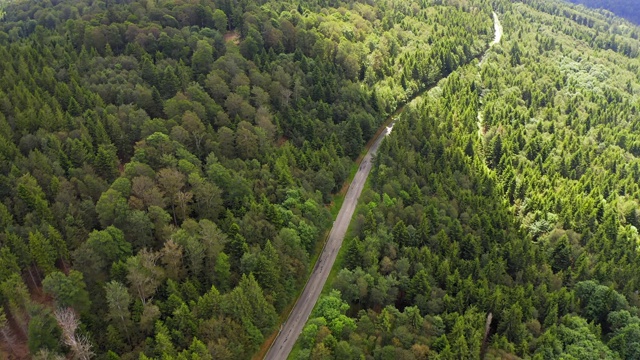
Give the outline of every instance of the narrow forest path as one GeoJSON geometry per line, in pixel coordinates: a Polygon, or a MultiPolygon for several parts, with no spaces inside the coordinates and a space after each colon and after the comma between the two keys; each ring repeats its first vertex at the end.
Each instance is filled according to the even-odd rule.
{"type": "Polygon", "coordinates": [[[499,43],[501,40],[503,33],[503,28],[499,20],[497,13],[493,12],[494,23],[495,33],[494,41],[490,44],[490,47],[499,43]]]}
{"type": "MultiPolygon", "coordinates": [[[[385,137],[390,134],[393,127],[393,121],[386,131],[382,131],[364,157],[349,187],[341,208],[334,222],[327,241],[300,296],[267,353],[264,360],[280,360],[287,359],[315,305],[320,295],[334,263],[356,208],[358,201],[372,167],[372,159],[385,137]]],[[[500,41],[502,34],[502,27],[498,20],[497,15],[494,11],[494,25],[496,34],[494,40],[484,54],[483,59],[491,47],[500,41]]],[[[402,106],[389,117],[394,118],[405,108],[402,106]]],[[[389,123],[388,119],[385,124],[389,123]]],[[[430,89],[426,89],[423,93],[430,89]]]]}
{"type": "MultiPolygon", "coordinates": [[[[489,45],[489,49],[485,53],[478,65],[480,68],[488,58],[489,51],[492,47],[500,42],[503,34],[503,28],[500,22],[497,14],[493,11],[494,24],[495,34],[494,39],[489,45]]],[[[477,116],[478,134],[482,141],[484,137],[484,116],[481,110],[478,110],[477,116]]],[[[478,77],[481,77],[480,73],[478,73],[478,77]]],[[[482,102],[482,98],[480,101],[482,102]]]]}
{"type": "Polygon", "coordinates": [[[479,67],[486,61],[489,51],[492,47],[500,42],[503,34],[503,29],[502,25],[499,20],[497,13],[493,12],[494,26],[494,39],[489,45],[489,49],[486,51],[478,65],[479,67]]]}

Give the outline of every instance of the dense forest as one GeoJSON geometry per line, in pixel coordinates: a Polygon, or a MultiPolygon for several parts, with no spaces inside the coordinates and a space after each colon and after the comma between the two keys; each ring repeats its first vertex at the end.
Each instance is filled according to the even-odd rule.
{"type": "Polygon", "coordinates": [[[568,0],[577,4],[582,4],[589,7],[597,9],[605,9],[612,12],[618,16],[623,17],[637,24],[640,24],[640,3],[634,0],[568,0]]]}
{"type": "Polygon", "coordinates": [[[296,359],[640,359],[640,259],[638,255],[640,156],[640,81],[638,29],[602,13],[554,1],[528,0],[497,6],[505,34],[483,62],[462,67],[405,110],[376,157],[368,188],[364,191],[341,255],[341,267],[315,308],[297,344],[296,359]]]}
{"type": "Polygon", "coordinates": [[[276,1],[218,0],[20,1],[4,1],[0,30],[0,300],[0,357],[44,359],[249,359],[278,324],[278,314],[284,311],[304,283],[314,252],[332,222],[329,205],[348,177],[355,159],[386,117],[408,99],[479,56],[492,38],[491,4],[486,1],[276,1]]]}
{"type": "Polygon", "coordinates": [[[20,359],[250,359],[273,332],[300,290],[332,221],[331,208],[365,144],[399,106],[428,89],[401,113],[393,131],[381,146],[329,287],[306,325],[293,356],[297,359],[640,359],[640,235],[640,94],[639,29],[611,14],[554,0],[433,0],[325,1],[228,0],[0,1],[0,357],[20,359]],[[493,37],[492,11],[502,20],[504,38],[479,62],[493,37]]]}

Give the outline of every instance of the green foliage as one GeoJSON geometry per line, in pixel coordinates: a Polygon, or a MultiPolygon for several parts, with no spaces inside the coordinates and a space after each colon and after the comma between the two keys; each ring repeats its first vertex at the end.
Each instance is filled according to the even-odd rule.
{"type": "Polygon", "coordinates": [[[590,280],[582,282],[576,284],[575,291],[577,298],[581,302],[582,314],[587,320],[595,321],[603,326],[604,329],[608,331],[610,327],[608,320],[609,314],[615,311],[626,309],[628,307],[628,303],[624,296],[612,289],[590,280]]]}
{"type": "Polygon", "coordinates": [[[563,358],[572,359],[617,359],[619,357],[603,344],[598,337],[598,334],[594,334],[589,327],[585,319],[573,316],[567,316],[562,319],[561,324],[557,326],[553,326],[542,335],[539,340],[539,345],[536,351],[534,358],[539,359],[563,358]]]}
{"type": "Polygon", "coordinates": [[[341,299],[339,291],[334,290],[326,296],[324,296],[319,299],[311,315],[313,317],[324,319],[326,322],[327,326],[334,334],[348,338],[348,334],[355,329],[356,325],[355,321],[345,315],[346,311],[349,307],[349,305],[341,299]]]}
{"type": "Polygon", "coordinates": [[[9,247],[2,247],[0,250],[0,282],[4,281],[13,275],[20,273],[20,268],[17,257],[12,253],[9,247]]]}
{"type": "Polygon", "coordinates": [[[130,296],[126,288],[120,283],[114,280],[106,284],[105,288],[106,298],[109,309],[109,316],[113,323],[116,324],[116,328],[124,332],[130,343],[131,339],[129,333],[129,328],[131,325],[131,314],[129,310],[129,307],[131,300],[130,296]]]}
{"type": "Polygon", "coordinates": [[[79,312],[84,312],[88,310],[90,305],[89,294],[86,289],[82,273],[76,270],[72,270],[66,275],[58,271],[52,273],[46,276],[42,283],[43,289],[54,297],[57,308],[63,308],[70,307],[79,312]]]}
{"type": "Polygon", "coordinates": [[[102,230],[95,230],[89,234],[87,241],[74,253],[75,261],[76,266],[85,274],[86,281],[95,282],[105,281],[108,277],[108,273],[112,264],[119,261],[123,261],[126,257],[131,255],[131,245],[124,240],[124,235],[122,231],[112,226],[102,230]]]}
{"type": "Polygon", "coordinates": [[[55,268],[56,254],[56,250],[45,236],[37,230],[35,233],[29,233],[29,248],[31,257],[40,269],[46,274],[53,272],[55,268]]]}
{"type": "Polygon", "coordinates": [[[34,305],[29,309],[30,317],[28,332],[28,343],[29,351],[34,354],[42,349],[46,349],[52,352],[58,352],[61,348],[61,343],[60,339],[62,333],[51,311],[45,307],[40,305],[34,305]]]}
{"type": "Polygon", "coordinates": [[[304,337],[306,355],[319,358],[479,358],[487,312],[494,315],[486,355],[537,356],[543,338],[554,336],[569,359],[578,348],[608,356],[604,342],[622,357],[635,357],[636,323],[622,312],[636,313],[638,277],[637,244],[640,140],[636,134],[638,31],[609,16],[553,1],[380,1],[373,3],[345,1],[270,1],[138,2],[79,2],[1,3],[4,18],[0,25],[0,215],[0,299],[16,333],[27,334],[31,353],[62,354],[54,319],[44,310],[33,310],[29,294],[40,281],[58,305],[75,307],[82,315],[79,331],[90,339],[98,357],[247,359],[276,326],[277,318],[303,284],[316,242],[332,224],[327,205],[346,179],[352,163],[386,117],[423,90],[436,86],[405,110],[375,159],[371,187],[363,196],[343,269],[335,279],[341,295],[332,292],[304,337]],[[505,35],[477,67],[476,61],[492,38],[492,10],[504,21],[505,35]],[[588,327],[567,318],[577,314],[592,322],[588,327]]]}
{"type": "MultiPolygon", "coordinates": [[[[254,326],[264,335],[275,323],[277,315],[272,305],[267,302],[262,290],[252,274],[248,276],[244,274],[237,287],[226,295],[223,301],[223,306],[222,311],[235,320],[245,325],[254,326]]],[[[259,344],[261,340],[256,340],[255,346],[259,344]]]]}

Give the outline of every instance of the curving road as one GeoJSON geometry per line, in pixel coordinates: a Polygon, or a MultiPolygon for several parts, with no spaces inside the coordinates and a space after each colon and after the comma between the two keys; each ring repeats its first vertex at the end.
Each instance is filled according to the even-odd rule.
{"type": "Polygon", "coordinates": [[[494,42],[490,43],[490,47],[499,43],[501,40],[503,33],[503,28],[499,20],[497,13],[493,12],[494,23],[495,33],[494,42]]]}
{"type": "MultiPolygon", "coordinates": [[[[335,220],[327,241],[319,258],[315,265],[303,291],[286,321],[282,326],[280,332],[265,356],[264,360],[282,360],[287,359],[296,341],[307,321],[318,299],[334,263],[356,207],[359,198],[372,166],[372,157],[377,151],[382,141],[392,131],[393,123],[386,130],[380,134],[363,159],[346,195],[342,206],[335,220]]],[[[496,36],[493,45],[499,41],[502,34],[502,28],[495,13],[494,14],[496,36]]],[[[402,111],[402,107],[397,110],[402,111]]]]}

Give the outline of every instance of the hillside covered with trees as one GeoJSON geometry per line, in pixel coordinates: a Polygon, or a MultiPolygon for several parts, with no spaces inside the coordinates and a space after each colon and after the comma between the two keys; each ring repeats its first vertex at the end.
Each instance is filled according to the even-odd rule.
{"type": "Polygon", "coordinates": [[[341,255],[342,263],[302,332],[294,359],[636,359],[640,357],[640,259],[638,255],[640,156],[640,92],[637,27],[611,25],[623,22],[600,13],[554,1],[528,0],[495,4],[504,28],[504,36],[482,64],[465,65],[404,111],[376,157],[368,188],[364,191],[341,255]]]}
{"type": "Polygon", "coordinates": [[[640,260],[638,250],[640,219],[640,74],[638,28],[609,14],[555,0],[423,0],[337,1],[215,0],[21,1],[3,2],[0,34],[0,357],[44,359],[250,359],[270,335],[302,286],[332,220],[331,206],[364,146],[391,113],[423,90],[431,89],[403,110],[393,131],[381,147],[326,296],[321,298],[298,343],[295,359],[477,359],[483,358],[583,359],[632,359],[640,357],[640,260]],[[479,58],[493,38],[492,11],[500,16],[505,35],[480,65],[479,58]]]}
{"type": "Polygon", "coordinates": [[[44,359],[63,357],[85,359],[249,359],[277,326],[278,316],[291,303],[304,282],[314,252],[332,221],[328,206],[349,175],[355,159],[386,117],[412,96],[482,54],[492,37],[491,3],[484,1],[269,1],[223,0],[21,1],[4,2],[0,26],[0,326],[0,357],[44,359]]]}

